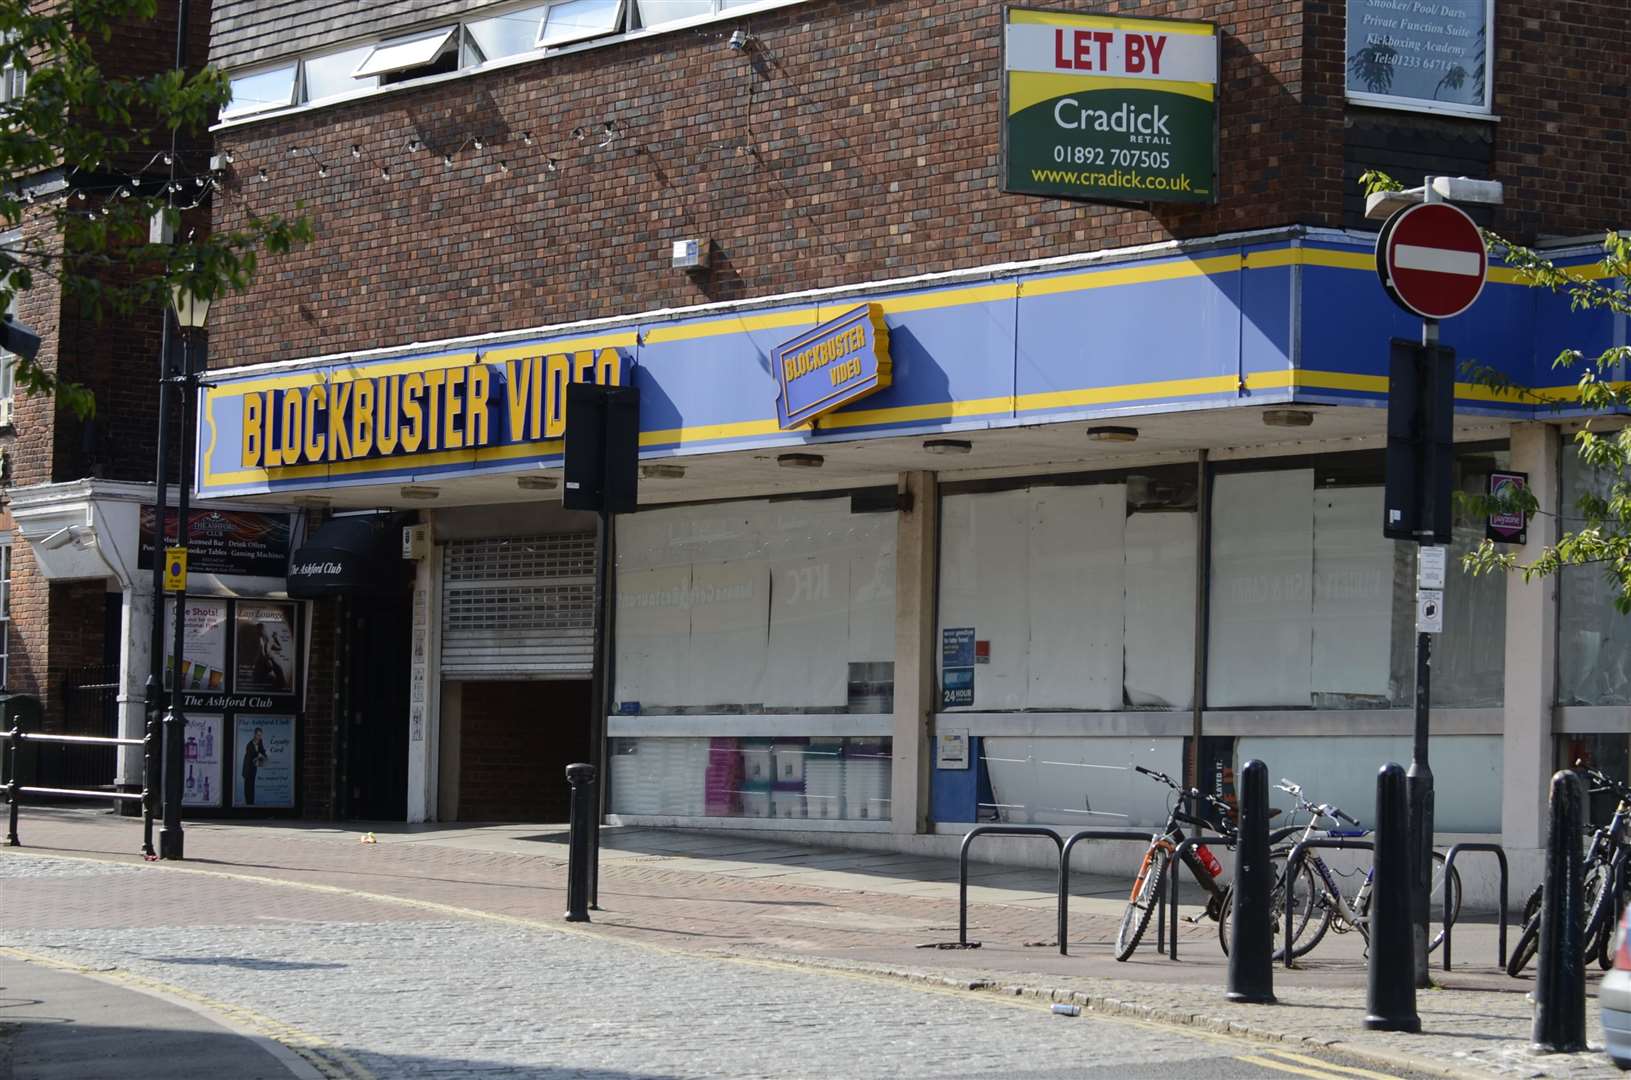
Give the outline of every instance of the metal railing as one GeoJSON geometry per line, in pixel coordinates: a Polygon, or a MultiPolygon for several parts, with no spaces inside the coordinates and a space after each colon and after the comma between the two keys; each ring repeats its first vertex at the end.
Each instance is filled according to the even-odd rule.
{"type": "Polygon", "coordinates": [[[1062,856],[1064,849],[1064,842],[1057,832],[1045,827],[1037,826],[985,825],[975,827],[965,834],[959,850],[959,928],[958,947],[965,948],[971,947],[967,939],[967,899],[969,850],[973,840],[982,835],[1008,835],[1044,837],[1052,840],[1062,856]]]}
{"type": "MultiPolygon", "coordinates": [[[[1068,955],[1067,948],[1070,859],[1072,848],[1081,840],[1131,840],[1148,844],[1152,835],[1150,830],[1110,829],[1105,828],[1085,828],[1072,833],[1061,849],[1057,893],[1058,948],[1061,955],[1068,955]]],[[[1163,925],[1158,920],[1157,933],[1157,949],[1162,948],[1163,925]]]]}
{"type": "Polygon", "coordinates": [[[21,795],[31,795],[99,800],[145,800],[147,792],[131,793],[92,789],[26,786],[19,783],[19,749],[26,742],[53,744],[120,746],[145,746],[147,740],[95,736],[61,735],[25,732],[15,726],[8,731],[0,731],[0,738],[9,742],[9,780],[3,787],[9,803],[9,826],[5,846],[21,846],[18,834],[18,814],[21,795]]]}
{"type": "MultiPolygon", "coordinates": [[[[1170,926],[1170,932],[1167,938],[1169,960],[1178,961],[1179,881],[1181,876],[1175,869],[1183,863],[1183,855],[1196,845],[1203,843],[1219,843],[1231,851],[1235,842],[1233,836],[1220,835],[1189,836],[1176,848],[1173,856],[1174,870],[1169,879],[1166,917],[1170,926]]],[[[1302,832],[1303,826],[1284,826],[1270,832],[1269,841],[1271,846],[1279,844],[1292,835],[1302,832]]]]}
{"type": "Polygon", "coordinates": [[[1296,893],[1293,884],[1298,869],[1304,861],[1308,849],[1363,850],[1375,851],[1373,841],[1350,838],[1316,837],[1301,841],[1293,847],[1286,861],[1285,872],[1284,929],[1285,933],[1283,951],[1284,966],[1291,969],[1294,965],[1293,921],[1296,893]]]}
{"type": "Polygon", "coordinates": [[[1443,889],[1444,914],[1442,969],[1446,971],[1451,970],[1451,954],[1453,921],[1451,903],[1451,888],[1454,877],[1454,867],[1457,856],[1463,852],[1478,852],[1494,854],[1499,864],[1500,882],[1498,917],[1498,966],[1504,969],[1507,961],[1507,925],[1509,912],[1508,869],[1507,857],[1502,846],[1494,843],[1467,842],[1455,844],[1446,852],[1443,889]]]}

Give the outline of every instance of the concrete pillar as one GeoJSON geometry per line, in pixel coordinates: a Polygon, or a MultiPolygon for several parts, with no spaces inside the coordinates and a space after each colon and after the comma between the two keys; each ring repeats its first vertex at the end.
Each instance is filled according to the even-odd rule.
{"type": "Polygon", "coordinates": [[[896,564],[896,629],[892,782],[893,832],[908,834],[928,832],[932,757],[930,734],[937,703],[935,691],[935,588],[938,553],[938,495],[936,474],[930,472],[913,472],[900,475],[898,490],[912,500],[910,509],[898,514],[896,564]]]}
{"type": "MultiPolygon", "coordinates": [[[[117,699],[118,717],[118,738],[144,738],[146,719],[146,686],[151,660],[150,637],[153,614],[152,595],[141,582],[125,588],[122,594],[120,668],[117,699]]],[[[116,782],[121,786],[135,791],[142,785],[143,748],[120,746],[117,751],[116,782]]]]}
{"type": "MultiPolygon", "coordinates": [[[[1553,720],[1556,682],[1557,578],[1548,577],[1525,584],[1521,574],[1513,573],[1507,579],[1505,646],[1502,824],[1503,842],[1509,849],[1530,850],[1545,847],[1548,785],[1554,768],[1553,720]]],[[[1520,423],[1511,427],[1511,468],[1528,474],[1528,484],[1543,513],[1531,517],[1527,530],[1527,544],[1516,552],[1520,564],[1529,563],[1558,538],[1558,513],[1560,509],[1560,431],[1545,423],[1520,423]]]]}

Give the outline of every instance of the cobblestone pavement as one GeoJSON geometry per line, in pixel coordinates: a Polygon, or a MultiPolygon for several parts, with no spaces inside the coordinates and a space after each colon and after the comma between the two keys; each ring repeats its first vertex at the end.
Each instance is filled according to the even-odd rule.
{"type": "Polygon", "coordinates": [[[1090,1014],[1077,1020],[1053,1015],[1044,1003],[940,991],[929,985],[707,957],[490,919],[438,918],[395,904],[336,894],[317,897],[284,886],[148,868],[16,856],[0,860],[8,920],[0,968],[35,963],[117,976],[137,986],[174,988],[198,1002],[223,1004],[239,1029],[288,1040],[328,1077],[457,1078],[870,1077],[1164,1077],[1176,1069],[1193,1076],[1246,1077],[1310,1075],[1339,1080],[1321,1059],[1224,1037],[1090,1014]],[[36,902],[68,887],[86,898],[71,910],[36,902]],[[143,912],[139,925],[117,926],[109,911],[143,912]]]}
{"type": "MultiPolygon", "coordinates": [[[[20,880],[14,867],[53,861],[0,855],[7,941],[22,900],[22,947],[68,956],[93,944],[97,958],[155,978],[225,979],[200,991],[241,986],[273,994],[300,973],[200,962],[178,943],[156,953],[149,942],[187,925],[215,926],[256,948],[206,954],[286,957],[275,950],[292,939],[304,964],[308,944],[342,968],[320,970],[323,985],[361,979],[347,994],[375,1001],[386,1026],[368,1037],[385,1038],[429,998],[419,991],[446,972],[459,980],[457,1001],[491,983],[533,1000],[530,1016],[551,997],[504,958],[519,949],[560,977],[582,965],[597,986],[616,987],[616,1008],[561,1030],[574,1067],[646,1075],[802,1075],[810,1050],[780,1058],[758,1044],[741,1050],[719,1029],[721,1053],[741,1054],[747,1071],[710,1073],[668,1058],[596,1058],[609,1031],[663,1031],[694,1002],[707,1002],[699,1024],[679,1023],[680,1046],[693,1028],[713,1031],[715,1017],[753,1018],[769,1026],[756,1037],[771,1041],[826,1030],[826,1013],[842,1000],[840,1042],[848,1045],[854,1024],[912,1047],[936,1048],[964,1009],[989,1010],[999,995],[1031,1019],[998,1022],[1012,1046],[1008,1024],[1041,1019],[1060,1028],[1041,1008],[1051,999],[1076,1001],[1101,1014],[1189,1025],[1181,1034],[1162,1032],[1160,1058],[1217,1030],[1249,1035],[1276,1051],[1359,1054],[1386,1074],[1412,1069],[1459,1075],[1602,1077],[1619,1075],[1600,1053],[1546,1058],[1528,1052],[1529,986],[1471,965],[1494,945],[1490,928],[1457,928],[1458,971],[1421,997],[1423,1037],[1364,1032],[1364,968],[1351,942],[1332,941],[1301,972],[1276,971],[1277,1007],[1230,1006],[1223,999],[1224,966],[1210,924],[1184,928],[1184,963],[1158,959],[1147,943],[1130,964],[1114,964],[1095,942],[1112,936],[1118,902],[1081,900],[1072,916],[1072,956],[1022,944],[1054,939],[1052,903],[975,904],[970,928],[986,947],[965,953],[915,949],[915,944],[956,938],[956,902],[903,892],[881,879],[873,889],[779,884],[771,861],[749,876],[686,870],[684,860],[607,859],[602,871],[596,949],[637,942],[645,951],[584,953],[584,939],[558,932],[565,873],[558,846],[534,843],[503,851],[423,834],[359,846],[356,833],[235,825],[189,826],[186,866],[144,866],[132,858],[140,828],[114,817],[30,812],[25,844],[123,861],[96,867],[108,887],[88,890],[61,866],[20,880]],[[794,981],[788,963],[961,993],[922,1000],[899,985],[847,980],[829,1000],[816,990],[831,973],[794,981]],[[406,943],[428,973],[375,972],[366,941],[384,949],[406,943]],[[778,962],[773,970],[714,966],[721,957],[778,962]],[[298,884],[267,906],[265,880],[298,884]],[[738,990],[718,1004],[705,991],[716,982],[738,990]],[[139,883],[143,901],[112,904],[139,883]],[[485,913],[486,930],[472,930],[470,911],[485,913]],[[641,973],[634,984],[616,974],[624,966],[641,973]],[[390,906],[358,893],[397,898],[390,906]]],[[[920,1073],[848,1061],[823,1075],[976,1075],[990,1066],[975,1045],[920,1073]]],[[[303,1030],[308,1026],[296,994],[250,1003],[303,1030]]],[[[484,1020],[460,1025],[503,1048],[506,1035],[484,1020]]],[[[440,1042],[431,1050],[390,1050],[435,1058],[452,1052],[440,1042]]],[[[1133,1034],[1111,1043],[1154,1050],[1133,1034]]],[[[1115,1076],[1129,1073],[1114,1056],[1103,1060],[1115,1076]]],[[[318,1023],[310,1027],[324,1038],[341,1034],[318,1023]]],[[[1601,1039],[1592,1002],[1590,1039],[1601,1039]]],[[[1043,1054],[1039,1068],[1068,1067],[1043,1054]]],[[[972,1016],[969,1030],[992,1031],[972,1016]]]]}

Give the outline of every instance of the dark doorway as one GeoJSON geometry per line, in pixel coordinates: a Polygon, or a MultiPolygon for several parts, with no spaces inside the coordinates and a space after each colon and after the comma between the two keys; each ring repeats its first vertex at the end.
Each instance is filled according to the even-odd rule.
{"type": "Polygon", "coordinates": [[[409,679],[411,636],[411,593],[406,591],[390,595],[355,594],[341,599],[340,639],[345,777],[340,787],[339,817],[364,820],[399,821],[406,820],[409,719],[409,679]]]}
{"type": "Polygon", "coordinates": [[[563,772],[569,763],[591,760],[589,734],[591,683],[587,680],[469,682],[462,684],[458,820],[566,822],[568,813],[568,789],[563,772]]]}

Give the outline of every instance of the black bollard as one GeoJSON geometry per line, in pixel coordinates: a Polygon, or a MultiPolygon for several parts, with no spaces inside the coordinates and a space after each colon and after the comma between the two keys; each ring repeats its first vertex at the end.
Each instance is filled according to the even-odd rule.
{"type": "Polygon", "coordinates": [[[590,918],[587,908],[590,888],[591,839],[590,834],[595,802],[595,767],[586,763],[576,763],[566,767],[566,777],[570,786],[569,855],[566,922],[589,922],[590,918]]]}
{"type": "Polygon", "coordinates": [[[1267,768],[1263,762],[1254,759],[1244,764],[1238,789],[1240,810],[1235,865],[1227,990],[1227,998],[1236,1003],[1273,1004],[1276,1000],[1273,990],[1273,966],[1272,905],[1273,873],[1269,857],[1267,768]]]}
{"type": "Polygon", "coordinates": [[[1583,955],[1583,874],[1581,844],[1585,798],[1578,775],[1561,770],[1553,776],[1550,799],[1550,817],[1545,876],[1543,885],[1532,1039],[1535,1050],[1559,1053],[1574,1053],[1586,1050],[1585,1025],[1585,961],[1583,955]]]}
{"type": "Polygon", "coordinates": [[[1410,818],[1404,769],[1396,763],[1387,763],[1378,773],[1370,913],[1367,1012],[1363,1025],[1368,1029],[1417,1033],[1422,1029],[1416,1005],[1411,894],[1412,863],[1410,818]]]}

